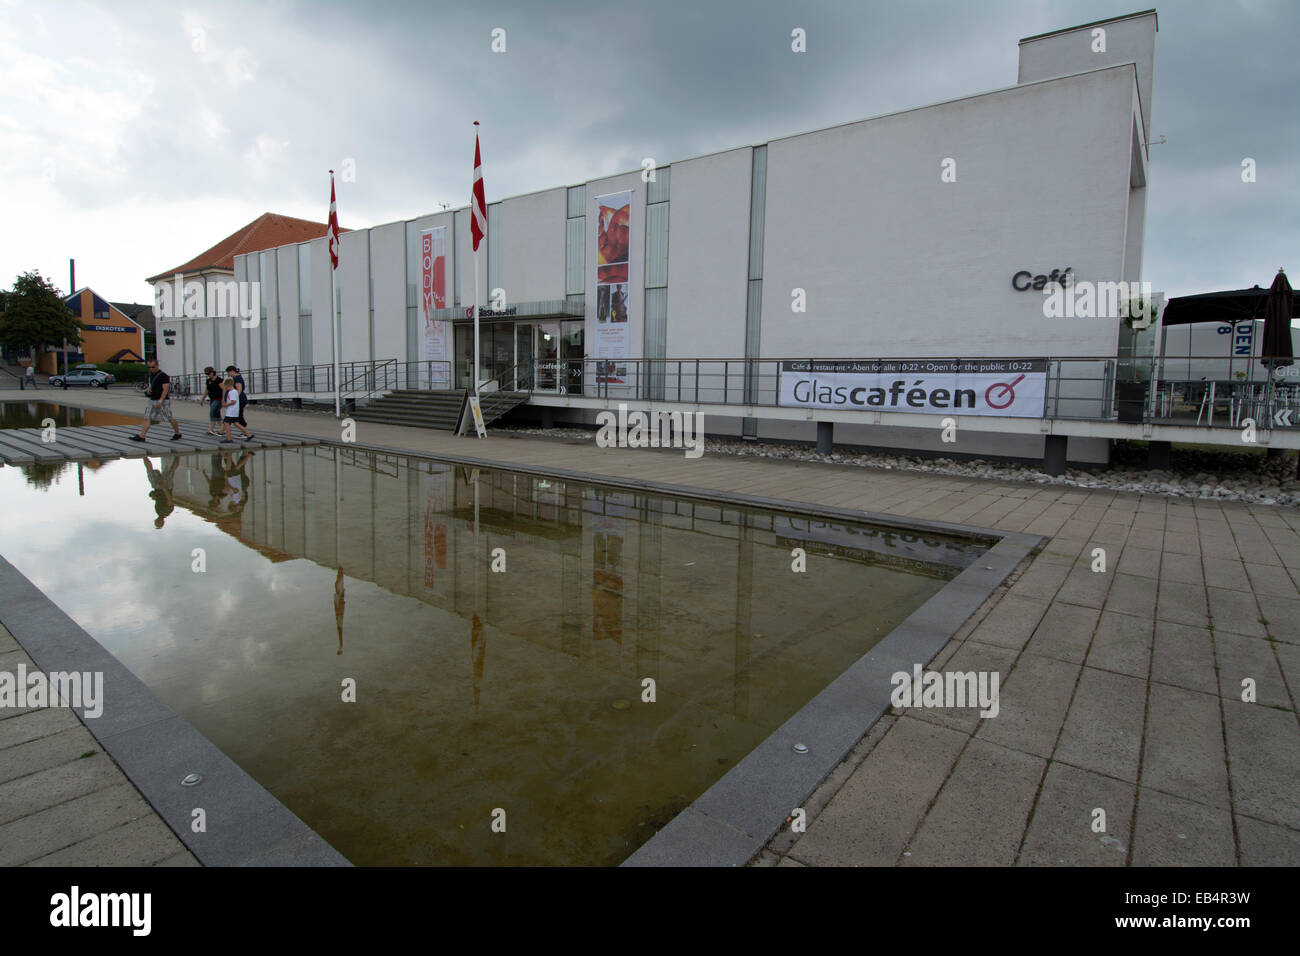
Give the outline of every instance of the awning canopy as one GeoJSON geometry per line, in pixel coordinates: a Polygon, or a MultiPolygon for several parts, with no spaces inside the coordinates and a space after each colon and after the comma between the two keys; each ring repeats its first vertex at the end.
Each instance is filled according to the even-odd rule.
{"type": "MultiPolygon", "coordinates": [[[[1163,313],[1163,326],[1167,326],[1204,322],[1232,323],[1263,318],[1270,291],[1257,285],[1249,289],[1216,292],[1170,298],[1163,313]]],[[[1293,294],[1291,317],[1300,317],[1300,300],[1293,294]]]]}

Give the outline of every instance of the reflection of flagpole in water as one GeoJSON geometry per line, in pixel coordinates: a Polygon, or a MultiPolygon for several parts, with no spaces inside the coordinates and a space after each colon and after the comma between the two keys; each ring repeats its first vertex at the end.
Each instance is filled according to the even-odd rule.
{"type": "Polygon", "coordinates": [[[486,563],[481,548],[480,525],[479,514],[480,508],[479,476],[476,468],[471,475],[474,498],[474,557],[473,566],[475,599],[472,619],[471,640],[472,688],[475,714],[479,713],[480,691],[485,659],[486,641],[483,631],[483,619],[485,615],[485,595],[482,577],[486,572],[486,563]]]}
{"type": "Polygon", "coordinates": [[[334,606],[339,647],[337,652],[340,656],[343,652],[343,623],[345,604],[344,572],[340,564],[338,568],[334,588],[335,593],[334,606]]]}
{"type": "Polygon", "coordinates": [[[82,463],[78,462],[77,466],[79,493],[80,496],[84,496],[84,476],[82,463]]]}
{"type": "Polygon", "coordinates": [[[334,449],[334,473],[335,537],[336,563],[341,567],[342,562],[341,551],[341,532],[340,528],[341,520],[341,462],[338,449],[334,449]]]}
{"type": "Polygon", "coordinates": [[[471,644],[472,682],[473,701],[475,714],[479,711],[481,682],[484,668],[485,650],[485,639],[482,634],[483,624],[477,612],[472,615],[471,644]]]}

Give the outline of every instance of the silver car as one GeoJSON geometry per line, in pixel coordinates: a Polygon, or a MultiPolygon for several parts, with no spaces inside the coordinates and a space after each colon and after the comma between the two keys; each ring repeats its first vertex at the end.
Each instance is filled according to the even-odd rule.
{"type": "Polygon", "coordinates": [[[57,375],[49,377],[49,385],[57,387],[66,384],[70,386],[86,385],[92,387],[107,387],[116,381],[115,376],[97,369],[78,367],[63,375],[57,375]]]}

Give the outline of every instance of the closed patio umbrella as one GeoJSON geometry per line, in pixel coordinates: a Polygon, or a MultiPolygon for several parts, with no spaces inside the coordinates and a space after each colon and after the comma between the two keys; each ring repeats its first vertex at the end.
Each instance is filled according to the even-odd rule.
{"type": "Polygon", "coordinates": [[[1292,344],[1291,323],[1293,312],[1293,292],[1283,269],[1279,269],[1270,289],[1265,306],[1263,336],[1260,358],[1264,365],[1275,368],[1294,364],[1292,344]]]}

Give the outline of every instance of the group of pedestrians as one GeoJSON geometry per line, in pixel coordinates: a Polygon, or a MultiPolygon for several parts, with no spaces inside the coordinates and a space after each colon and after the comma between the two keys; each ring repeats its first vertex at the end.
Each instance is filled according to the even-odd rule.
{"type": "MultiPolygon", "coordinates": [[[[233,443],[231,427],[237,427],[247,440],[256,437],[248,428],[244,412],[247,401],[244,378],[233,364],[226,367],[226,377],[222,380],[211,365],[204,369],[207,380],[206,391],[210,411],[208,435],[222,434],[221,443],[233,443]]],[[[139,434],[130,436],[133,441],[144,442],[152,425],[162,421],[169,422],[173,430],[172,441],[182,440],[179,424],[172,411],[170,399],[172,391],[170,376],[160,369],[156,358],[146,362],[148,374],[145,389],[149,401],[146,410],[146,419],[139,434]]]]}
{"type": "Polygon", "coordinates": [[[212,366],[205,367],[207,397],[209,402],[209,427],[207,434],[222,434],[222,443],[232,442],[232,428],[237,427],[242,433],[244,438],[250,439],[255,437],[248,429],[244,411],[247,402],[244,380],[237,366],[231,365],[226,368],[226,376],[223,380],[212,366]]]}

